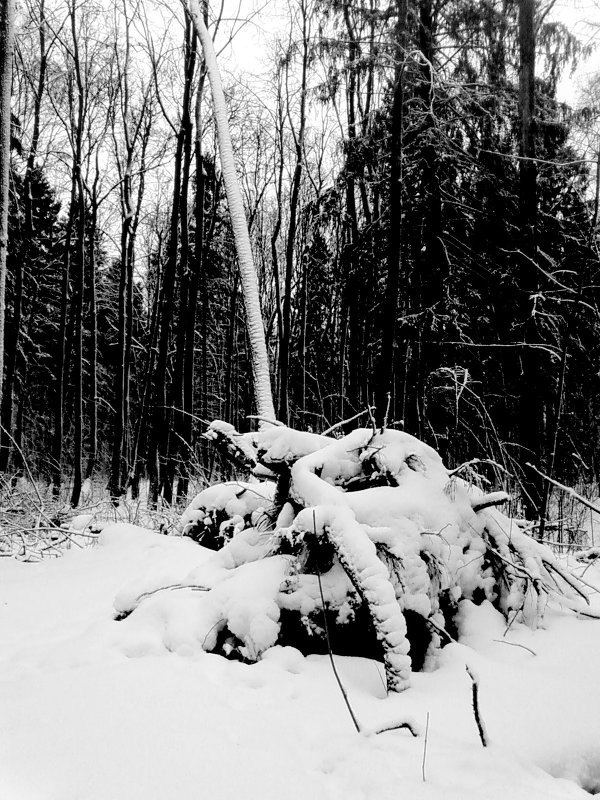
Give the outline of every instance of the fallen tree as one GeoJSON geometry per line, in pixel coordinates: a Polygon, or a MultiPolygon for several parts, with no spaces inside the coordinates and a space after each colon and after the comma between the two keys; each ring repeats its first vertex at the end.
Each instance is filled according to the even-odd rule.
{"type": "MultiPolygon", "coordinates": [[[[585,582],[564,569],[551,550],[528,535],[526,522],[507,518],[498,508],[509,498],[505,492],[488,493],[447,470],[435,450],[406,433],[393,430],[359,429],[340,439],[297,431],[277,424],[256,433],[239,434],[228,424],[215,421],[206,434],[247,473],[245,481],[231,481],[208,488],[196,497],[182,516],[180,532],[217,551],[173,588],[186,590],[195,612],[187,620],[203,649],[254,662],[273,644],[293,645],[304,652],[324,652],[330,645],[338,652],[379,657],[384,663],[388,690],[399,691],[408,686],[411,670],[434,667],[439,648],[456,637],[455,618],[460,600],[490,601],[511,624],[517,619],[536,627],[549,601],[590,616],[585,582]]],[[[122,618],[149,602],[161,605],[161,615],[180,626],[180,597],[176,611],[160,586],[139,585],[120,595],[116,606],[122,618]]]]}

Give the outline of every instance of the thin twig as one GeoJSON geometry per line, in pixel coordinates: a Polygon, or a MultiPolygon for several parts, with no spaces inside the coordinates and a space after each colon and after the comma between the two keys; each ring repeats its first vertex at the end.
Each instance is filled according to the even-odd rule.
{"type": "Polygon", "coordinates": [[[504,631],[503,636],[506,636],[512,626],[516,620],[516,619],[518,615],[523,609],[523,604],[518,608],[514,610],[514,613],[512,619],[508,620],[508,623],[504,631]]]}
{"type": "Polygon", "coordinates": [[[534,656],[538,654],[528,647],[519,643],[510,642],[503,639],[495,639],[492,641],[499,643],[505,644],[511,646],[522,648],[530,653],[534,656]]]}
{"type": "Polygon", "coordinates": [[[491,459],[484,459],[474,458],[448,471],[449,478],[457,474],[467,467],[478,464],[488,464],[497,468],[511,477],[514,477],[510,471],[497,462],[491,459]]]}
{"type": "Polygon", "coordinates": [[[543,562],[544,566],[548,572],[553,571],[578,594],[583,598],[588,605],[590,604],[590,600],[582,589],[581,590],[574,581],[577,580],[598,592],[598,588],[592,586],[578,576],[571,576],[566,573],[557,565],[544,560],[543,562]]]}
{"type": "MultiPolygon", "coordinates": [[[[333,672],[357,732],[361,734],[361,727],[355,715],[349,700],[347,693],[338,673],[333,656],[326,612],[324,595],[322,585],[321,573],[317,558],[315,562],[319,588],[323,610],[324,628],[329,657],[333,672]]],[[[316,513],[313,508],[313,528],[316,537],[316,513]]]]}
{"type": "Polygon", "coordinates": [[[532,464],[528,462],[525,464],[532,469],[542,477],[563,491],[588,508],[597,513],[600,514],[600,508],[581,496],[573,489],[551,478],[532,464]]]}
{"type": "Polygon", "coordinates": [[[502,493],[502,495],[495,498],[488,498],[487,500],[485,495],[481,500],[481,502],[475,503],[472,507],[473,511],[477,513],[491,507],[499,506],[504,504],[512,499],[510,495],[506,493],[502,493]]]}
{"type": "MultiPolygon", "coordinates": [[[[573,573],[573,577],[581,583],[596,593],[600,593],[600,589],[596,586],[583,579],[583,577],[573,573]]],[[[566,580],[564,571],[558,565],[554,565],[554,568],[562,578],[566,580]]]]}
{"type": "Polygon", "coordinates": [[[377,432],[377,430],[376,421],[372,410],[376,408],[376,406],[368,406],[367,410],[369,414],[370,419],[373,432],[373,436],[375,436],[377,432]]]}
{"type": "Polygon", "coordinates": [[[143,593],[138,596],[135,601],[135,607],[144,599],[163,591],[171,591],[187,589],[193,591],[208,592],[210,588],[195,585],[175,584],[160,587],[143,593]]]}
{"type": "Polygon", "coordinates": [[[571,548],[575,550],[579,549],[583,550],[587,549],[587,546],[576,542],[561,542],[550,539],[537,540],[541,542],[541,543],[549,545],[553,547],[562,547],[571,548]]]}
{"type": "Polygon", "coordinates": [[[397,730],[402,729],[407,729],[411,733],[413,737],[418,738],[418,734],[414,727],[411,723],[407,721],[403,721],[403,722],[396,724],[383,727],[375,730],[375,734],[380,734],[385,732],[397,730]]]}
{"type": "Polygon", "coordinates": [[[351,417],[336,423],[325,430],[319,435],[325,436],[337,429],[341,427],[354,421],[367,413],[371,413],[375,406],[370,406],[370,407],[358,413],[351,417]]]}
{"type": "Polygon", "coordinates": [[[430,626],[437,632],[443,636],[446,637],[449,642],[454,643],[458,643],[457,639],[456,639],[442,626],[437,623],[431,618],[426,618],[426,624],[430,626]]]}
{"type": "Polygon", "coordinates": [[[386,396],[387,396],[386,408],[384,416],[383,424],[380,432],[382,433],[386,430],[388,423],[388,418],[391,402],[391,392],[388,391],[386,396]]]}
{"type": "Polygon", "coordinates": [[[485,725],[481,716],[479,705],[479,686],[478,681],[474,674],[471,670],[468,665],[465,665],[466,670],[472,682],[472,700],[473,712],[480,739],[483,747],[488,747],[489,741],[485,725]]]}
{"type": "Polygon", "coordinates": [[[579,616],[587,618],[596,620],[600,620],[600,611],[584,610],[577,610],[576,613],[579,616]]]}
{"type": "Polygon", "coordinates": [[[246,418],[255,420],[267,423],[276,427],[285,427],[284,423],[280,421],[267,417],[259,415],[247,415],[246,418]]]}
{"type": "Polygon", "coordinates": [[[426,760],[428,739],[428,735],[430,714],[428,710],[426,718],[426,723],[424,743],[422,765],[422,776],[423,782],[426,782],[426,760]]]}

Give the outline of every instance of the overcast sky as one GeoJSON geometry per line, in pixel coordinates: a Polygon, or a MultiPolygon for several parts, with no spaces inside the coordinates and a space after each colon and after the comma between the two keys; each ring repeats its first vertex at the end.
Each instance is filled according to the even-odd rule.
{"type": "MultiPolygon", "coordinates": [[[[277,33],[284,33],[286,29],[286,0],[224,0],[224,22],[219,39],[223,42],[231,26],[227,24],[227,20],[252,15],[250,22],[241,28],[237,26],[237,31],[233,45],[221,54],[222,68],[226,71],[237,71],[240,65],[250,72],[262,72],[268,69],[268,58],[269,44],[277,33]]],[[[590,75],[600,73],[600,0],[555,0],[550,16],[565,23],[585,44],[596,44],[596,52],[584,62],[580,63],[574,75],[564,77],[559,90],[562,99],[572,102],[576,100],[580,85],[585,85],[590,75]]]]}
{"type": "Polygon", "coordinates": [[[552,17],[565,23],[585,45],[595,45],[596,51],[586,60],[580,63],[573,75],[565,75],[559,88],[560,99],[576,104],[581,91],[580,87],[585,86],[588,82],[590,77],[600,73],[600,0],[557,0],[552,10],[552,17]]]}

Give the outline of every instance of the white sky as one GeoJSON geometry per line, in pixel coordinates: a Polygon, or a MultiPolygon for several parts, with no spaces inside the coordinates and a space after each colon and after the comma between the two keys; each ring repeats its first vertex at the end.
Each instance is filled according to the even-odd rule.
{"type": "MultiPolygon", "coordinates": [[[[224,21],[219,38],[223,42],[227,37],[229,28],[225,20],[252,15],[252,21],[238,30],[232,45],[220,55],[221,66],[224,72],[239,73],[240,69],[249,73],[262,74],[270,70],[269,46],[276,34],[285,36],[287,28],[286,0],[224,0],[224,21]]],[[[600,0],[556,0],[549,15],[549,19],[556,19],[567,25],[585,45],[596,45],[596,51],[588,59],[580,61],[573,75],[564,75],[559,87],[559,99],[572,103],[577,101],[581,90],[593,75],[600,74],[600,0]]],[[[219,7],[215,2],[213,8],[219,7]]]]}
{"type": "Polygon", "coordinates": [[[577,102],[582,87],[595,75],[600,74],[600,0],[558,0],[552,10],[552,17],[566,24],[580,39],[584,45],[595,45],[596,51],[586,60],[579,63],[574,75],[565,75],[559,87],[559,98],[567,102],[577,102]]]}

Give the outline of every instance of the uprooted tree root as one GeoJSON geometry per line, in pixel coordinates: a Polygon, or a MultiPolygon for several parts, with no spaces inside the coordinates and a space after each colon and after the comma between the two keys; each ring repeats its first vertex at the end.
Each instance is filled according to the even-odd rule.
{"type": "MultiPolygon", "coordinates": [[[[439,649],[455,637],[455,617],[460,600],[490,601],[512,625],[517,618],[534,627],[542,617],[547,603],[553,601],[592,617],[584,581],[563,569],[550,549],[528,536],[525,523],[505,517],[497,508],[509,498],[503,491],[487,494],[447,471],[435,450],[404,432],[359,429],[339,440],[277,426],[242,436],[224,422],[215,422],[206,434],[249,472],[247,482],[233,481],[207,488],[194,499],[181,519],[182,532],[217,552],[181,582],[190,589],[202,588],[203,607],[198,607],[195,635],[205,649],[254,662],[273,644],[292,645],[305,652],[327,652],[326,631],[336,652],[377,656],[383,660],[388,691],[400,691],[408,685],[411,670],[434,666],[439,649]]],[[[126,614],[139,605],[142,591],[125,593],[118,602],[120,612],[126,614]]],[[[142,587],[157,601],[153,587],[142,587]]]]}

